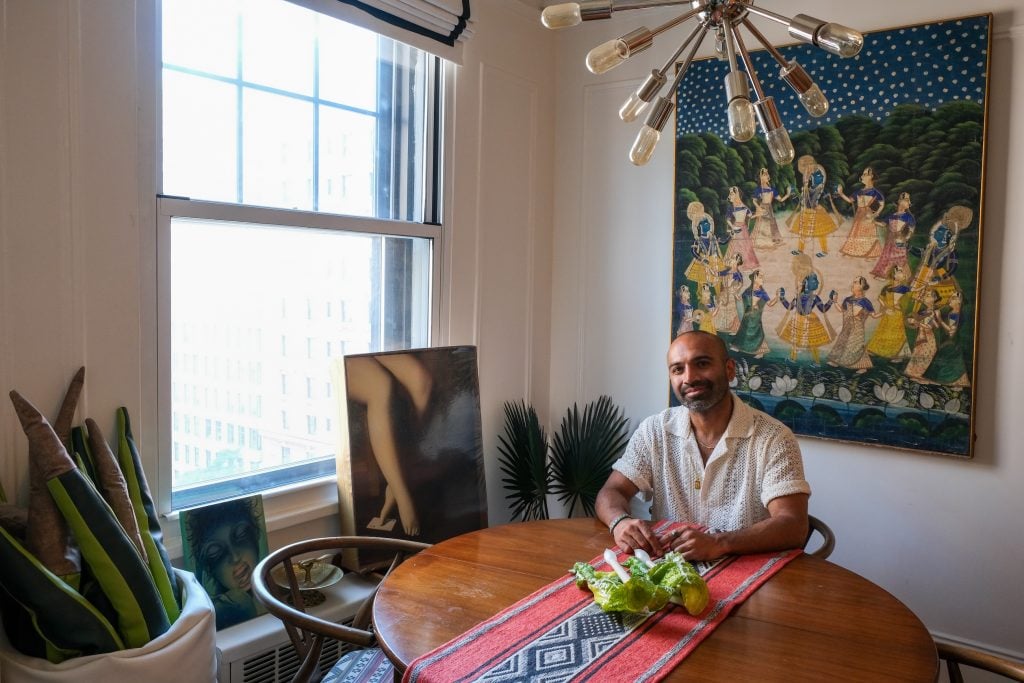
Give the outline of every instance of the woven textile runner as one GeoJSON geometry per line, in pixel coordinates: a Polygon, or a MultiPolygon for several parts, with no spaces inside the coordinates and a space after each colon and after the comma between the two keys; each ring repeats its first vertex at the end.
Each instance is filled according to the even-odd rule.
{"type": "MultiPolygon", "coordinates": [[[[577,588],[570,574],[540,589],[467,632],[415,660],[406,671],[402,683],[452,683],[458,681],[517,682],[638,681],[659,682],[723,621],[727,615],[770,577],[803,551],[790,551],[730,557],[717,562],[695,564],[709,586],[710,600],[705,612],[693,618],[683,607],[672,604],[654,614],[642,615],[603,612],[594,602],[590,590],[577,588]]],[[[610,569],[600,556],[590,562],[600,571],[610,569]]],[[[660,533],[684,524],[665,522],[657,527],[660,533]]]]}

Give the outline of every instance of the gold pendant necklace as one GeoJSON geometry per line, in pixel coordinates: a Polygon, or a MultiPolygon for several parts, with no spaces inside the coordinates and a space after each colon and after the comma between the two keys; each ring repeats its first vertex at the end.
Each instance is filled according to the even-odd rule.
{"type": "Polygon", "coordinates": [[[704,443],[697,439],[696,434],[693,435],[698,445],[706,449],[714,449],[717,445],[721,438],[721,437],[713,443],[709,445],[704,443]]]}

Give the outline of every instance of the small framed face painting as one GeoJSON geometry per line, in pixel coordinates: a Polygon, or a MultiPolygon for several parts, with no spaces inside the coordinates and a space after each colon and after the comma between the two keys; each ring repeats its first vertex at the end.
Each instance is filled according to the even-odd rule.
{"type": "Polygon", "coordinates": [[[179,517],[183,543],[183,561],[186,569],[193,572],[210,596],[215,608],[217,629],[227,628],[262,614],[266,611],[252,593],[252,574],[258,562],[268,554],[267,536],[261,495],[257,495],[184,510],[179,517]]]}

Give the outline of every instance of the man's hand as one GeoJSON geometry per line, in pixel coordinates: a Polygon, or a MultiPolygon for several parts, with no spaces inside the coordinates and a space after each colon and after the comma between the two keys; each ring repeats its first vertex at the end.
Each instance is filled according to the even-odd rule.
{"type": "Polygon", "coordinates": [[[631,552],[639,548],[644,550],[654,557],[660,557],[663,552],[663,546],[657,535],[652,529],[649,521],[629,518],[622,521],[616,525],[613,534],[614,539],[619,548],[625,552],[631,552]]]}
{"type": "Polygon", "coordinates": [[[728,553],[718,537],[708,533],[700,531],[694,528],[687,527],[666,533],[660,540],[666,551],[672,550],[681,553],[687,561],[701,560],[714,560],[728,553]]]}

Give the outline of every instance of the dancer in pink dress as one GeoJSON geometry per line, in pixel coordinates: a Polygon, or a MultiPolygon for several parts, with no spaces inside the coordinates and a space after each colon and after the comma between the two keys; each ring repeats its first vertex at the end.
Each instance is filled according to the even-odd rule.
{"type": "Polygon", "coordinates": [[[858,257],[876,257],[881,253],[878,241],[878,231],[875,220],[884,207],[885,201],[884,195],[874,186],[875,174],[871,167],[866,167],[860,176],[864,187],[855,191],[849,197],[844,193],[842,184],[838,185],[836,194],[848,203],[854,204],[856,208],[851,229],[846,240],[840,250],[843,255],[858,257]]]}
{"type": "Polygon", "coordinates": [[[886,279],[894,266],[898,266],[904,271],[909,271],[908,256],[908,244],[916,225],[915,217],[909,211],[911,202],[909,193],[904,192],[899,195],[896,210],[885,218],[885,238],[881,253],[871,273],[875,278],[886,279]]]}
{"type": "Polygon", "coordinates": [[[727,219],[732,233],[725,255],[725,263],[731,263],[733,254],[738,254],[742,256],[742,262],[750,269],[756,268],[760,265],[754,250],[754,245],[748,227],[748,223],[754,214],[743,200],[740,189],[735,186],[731,186],[728,193],[727,219]]]}

